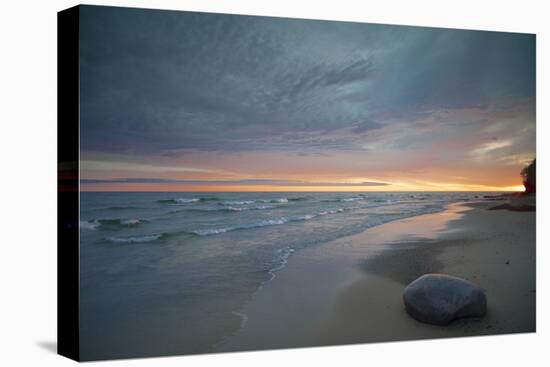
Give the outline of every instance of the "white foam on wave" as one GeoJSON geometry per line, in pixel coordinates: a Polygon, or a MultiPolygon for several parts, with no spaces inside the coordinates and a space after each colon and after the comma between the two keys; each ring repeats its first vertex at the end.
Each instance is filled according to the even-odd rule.
{"type": "Polygon", "coordinates": [[[290,201],[286,198],[277,198],[273,199],[269,199],[247,200],[233,200],[223,201],[218,204],[223,205],[231,205],[229,206],[238,205],[248,205],[256,203],[275,203],[284,204],[289,202],[290,201]]]}
{"type": "Polygon", "coordinates": [[[201,236],[215,235],[229,232],[239,230],[258,228],[267,226],[280,225],[285,224],[291,222],[304,221],[312,219],[317,217],[329,214],[334,214],[339,213],[345,210],[341,208],[334,211],[326,212],[322,212],[317,214],[295,215],[297,216],[284,217],[273,219],[264,220],[257,222],[221,228],[202,229],[190,231],[192,233],[201,236]]]}
{"type": "Polygon", "coordinates": [[[100,226],[107,226],[105,227],[121,225],[122,226],[136,226],[144,222],[144,220],[135,218],[121,219],[106,218],[102,219],[97,219],[86,221],[80,221],[80,228],[84,229],[93,230],[97,229],[100,226]]]}
{"type": "Polygon", "coordinates": [[[321,216],[329,215],[334,214],[340,213],[344,212],[345,209],[343,208],[339,208],[339,209],[324,211],[319,213],[318,215],[321,216]]]}
{"type": "Polygon", "coordinates": [[[229,228],[221,228],[217,229],[211,229],[195,230],[190,232],[200,236],[205,236],[219,234],[227,232],[231,229],[229,228]]]}
{"type": "Polygon", "coordinates": [[[225,201],[218,203],[221,205],[247,205],[252,204],[256,201],[250,200],[245,200],[241,201],[225,201]]]}
{"type": "Polygon", "coordinates": [[[274,199],[264,199],[258,200],[258,202],[267,203],[288,203],[289,200],[286,198],[278,198],[274,199]]]}
{"type": "Polygon", "coordinates": [[[240,325],[240,329],[246,328],[245,327],[249,319],[247,314],[239,312],[233,311],[232,314],[240,318],[241,320],[240,325]]]}
{"type": "Polygon", "coordinates": [[[250,210],[250,208],[246,207],[236,207],[228,206],[230,207],[226,208],[227,210],[234,211],[243,211],[250,210]]]}
{"type": "Polygon", "coordinates": [[[161,238],[162,235],[158,234],[153,235],[136,236],[132,237],[108,237],[107,240],[114,243],[146,243],[155,241],[161,238]]]}
{"type": "Polygon", "coordinates": [[[270,202],[283,203],[288,203],[288,199],[286,198],[282,198],[278,199],[275,199],[270,202]]]}
{"type": "Polygon", "coordinates": [[[273,280],[275,277],[277,272],[281,270],[288,264],[289,258],[295,251],[293,248],[287,247],[286,248],[280,249],[276,251],[276,254],[278,258],[278,265],[273,268],[272,267],[269,271],[270,277],[269,281],[273,280]]]}
{"type": "Polygon", "coordinates": [[[192,203],[200,201],[200,198],[178,198],[174,199],[174,202],[179,204],[188,203],[192,203]]]}
{"type": "Polygon", "coordinates": [[[349,202],[361,200],[365,200],[367,198],[363,196],[355,196],[357,197],[344,198],[340,201],[347,202],[349,202]]]}
{"type": "Polygon", "coordinates": [[[157,203],[163,204],[174,205],[181,205],[206,201],[215,201],[219,200],[218,198],[214,197],[181,197],[183,198],[163,199],[157,200],[157,203]]]}
{"type": "Polygon", "coordinates": [[[100,224],[99,222],[95,221],[80,221],[79,226],[80,229],[91,230],[95,230],[100,224]]]}
{"type": "Polygon", "coordinates": [[[259,205],[261,206],[249,207],[236,207],[230,206],[226,208],[222,208],[225,210],[234,211],[240,212],[238,211],[259,210],[273,209],[277,207],[275,206],[263,206],[259,205]]]}
{"type": "Polygon", "coordinates": [[[280,218],[282,219],[278,219],[264,220],[259,222],[241,225],[227,227],[223,228],[207,229],[191,231],[193,233],[202,236],[214,235],[242,229],[248,229],[261,227],[275,225],[280,225],[288,222],[288,219],[284,218],[280,218]]]}

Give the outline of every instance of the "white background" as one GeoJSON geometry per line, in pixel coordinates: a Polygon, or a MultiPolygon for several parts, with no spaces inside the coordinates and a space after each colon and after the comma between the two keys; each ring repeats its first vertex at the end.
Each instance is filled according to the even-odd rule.
{"type": "MultiPolygon", "coordinates": [[[[0,366],[64,366],[75,363],[54,353],[56,338],[56,25],[56,12],[78,3],[71,1],[3,1],[0,17],[0,102],[0,183],[0,366]]],[[[537,33],[537,139],[539,174],[537,261],[537,333],[511,336],[483,337],[278,351],[114,361],[93,363],[104,366],[218,366],[228,366],[333,365],[337,364],[370,366],[389,365],[426,366],[456,366],[465,365],[508,366],[549,365],[549,320],[550,306],[548,292],[550,260],[548,256],[549,236],[543,222],[549,223],[548,207],[548,150],[544,145],[549,136],[549,122],[550,26],[550,12],[544,8],[545,1],[468,1],[407,1],[379,0],[315,2],[295,1],[222,1],[204,0],[200,1],[93,1],[97,4],[312,18],[537,33]]]]}

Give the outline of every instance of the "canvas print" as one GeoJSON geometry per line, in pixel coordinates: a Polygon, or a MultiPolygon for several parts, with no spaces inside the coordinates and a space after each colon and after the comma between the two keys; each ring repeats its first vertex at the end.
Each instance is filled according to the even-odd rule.
{"type": "Polygon", "coordinates": [[[530,34],[127,8],[80,6],[78,10],[78,113],[78,134],[71,138],[78,141],[78,242],[64,245],[78,247],[78,359],[89,360],[213,353],[532,332],[536,323],[535,239],[536,197],[535,35],[530,34]]]}

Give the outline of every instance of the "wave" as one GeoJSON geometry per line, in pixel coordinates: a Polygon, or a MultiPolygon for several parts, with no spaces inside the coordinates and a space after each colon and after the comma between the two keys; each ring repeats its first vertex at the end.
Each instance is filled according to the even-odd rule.
{"type": "Polygon", "coordinates": [[[91,230],[95,230],[100,224],[100,223],[94,220],[90,220],[92,221],[80,221],[79,226],[80,229],[91,230]]]}
{"type": "Polygon", "coordinates": [[[255,201],[254,200],[250,200],[236,201],[233,200],[229,201],[223,201],[218,204],[221,205],[247,205],[255,203],[255,201]]]}
{"type": "Polygon", "coordinates": [[[147,221],[142,219],[132,218],[126,219],[97,219],[86,221],[80,221],[80,229],[94,230],[101,226],[115,226],[132,227],[137,226],[147,221]]]}
{"type": "Polygon", "coordinates": [[[276,251],[277,256],[278,260],[277,259],[278,265],[275,267],[270,269],[269,272],[272,276],[271,280],[275,277],[274,273],[281,270],[287,265],[289,257],[296,251],[293,248],[287,247],[286,248],[280,249],[276,251]]]}
{"type": "Polygon", "coordinates": [[[277,208],[277,206],[271,206],[263,205],[265,206],[245,207],[234,207],[230,206],[226,208],[219,209],[217,210],[223,211],[238,212],[242,211],[255,210],[265,210],[277,208]]]}
{"type": "MultiPolygon", "coordinates": [[[[276,273],[284,268],[288,263],[289,258],[296,250],[290,247],[284,247],[286,248],[279,249],[275,251],[276,259],[274,262],[276,265],[268,270],[270,277],[268,281],[272,281],[276,277],[276,273]]],[[[265,282],[260,285],[259,289],[263,288],[265,282]]]]}
{"type": "Polygon", "coordinates": [[[217,204],[222,205],[227,205],[231,206],[236,205],[248,205],[256,203],[275,203],[284,204],[289,202],[290,201],[299,201],[298,198],[292,199],[286,198],[282,197],[284,198],[265,199],[249,200],[233,200],[223,201],[217,204]]]}
{"type": "Polygon", "coordinates": [[[266,203],[288,203],[289,199],[285,198],[280,198],[276,199],[266,199],[258,200],[259,202],[266,203]]]}
{"type": "Polygon", "coordinates": [[[279,206],[275,206],[261,205],[260,206],[250,207],[234,207],[230,206],[226,207],[210,208],[189,208],[174,210],[170,211],[169,214],[174,214],[182,212],[227,212],[229,213],[246,211],[253,210],[265,210],[274,209],[279,206]]]}
{"type": "Polygon", "coordinates": [[[158,203],[167,204],[183,204],[188,203],[199,202],[200,200],[200,198],[178,198],[174,199],[162,199],[157,201],[158,203]]]}
{"type": "Polygon", "coordinates": [[[327,199],[319,200],[322,202],[351,202],[361,200],[365,200],[369,197],[366,196],[368,195],[360,194],[359,195],[351,197],[327,199]]]}
{"type": "Polygon", "coordinates": [[[297,215],[286,217],[282,217],[275,219],[268,219],[257,222],[239,225],[217,228],[203,229],[190,231],[189,233],[201,236],[207,236],[220,234],[234,231],[265,227],[268,226],[281,225],[292,222],[306,221],[317,217],[332,214],[341,213],[348,209],[342,208],[334,210],[325,211],[314,214],[297,215]]]}
{"type": "Polygon", "coordinates": [[[100,224],[109,226],[136,226],[140,224],[145,222],[145,220],[141,219],[134,218],[130,218],[128,219],[100,219],[96,221],[100,223],[100,224]]]}
{"type": "Polygon", "coordinates": [[[305,196],[303,197],[298,197],[288,198],[288,201],[306,201],[312,198],[309,196],[305,196]]]}
{"type": "Polygon", "coordinates": [[[202,197],[201,196],[200,201],[220,201],[221,199],[217,197],[202,197]]]}
{"type": "Polygon", "coordinates": [[[135,209],[139,209],[138,207],[134,206],[111,206],[106,208],[108,210],[124,210],[135,209]]]}
{"type": "Polygon", "coordinates": [[[366,195],[359,195],[357,196],[346,198],[341,199],[341,201],[346,202],[362,200],[368,199],[366,195]]]}
{"type": "Polygon", "coordinates": [[[240,318],[240,329],[244,329],[249,319],[247,314],[239,312],[234,311],[231,313],[239,318],[240,318]]]}
{"type": "Polygon", "coordinates": [[[324,211],[317,214],[320,216],[328,215],[333,214],[340,213],[344,211],[346,209],[342,208],[338,208],[340,209],[324,211]]]}
{"type": "Polygon", "coordinates": [[[233,231],[238,230],[249,229],[267,226],[286,224],[289,220],[283,218],[280,219],[264,220],[259,222],[241,225],[232,226],[228,227],[220,228],[207,229],[197,230],[191,231],[191,233],[201,236],[206,236],[219,234],[233,231]]]}
{"type": "Polygon", "coordinates": [[[156,241],[167,236],[167,235],[163,233],[164,234],[158,234],[138,236],[122,237],[115,237],[115,236],[105,238],[109,241],[115,243],[123,243],[127,244],[136,243],[147,243],[156,241]]]}
{"type": "Polygon", "coordinates": [[[290,201],[304,201],[309,199],[309,197],[305,197],[285,198],[287,197],[268,199],[242,200],[222,200],[216,197],[196,197],[192,198],[185,198],[163,199],[157,200],[157,202],[162,204],[177,205],[181,205],[200,202],[215,201],[219,201],[219,205],[229,206],[242,205],[250,205],[256,203],[287,203],[290,201]]]}
{"type": "Polygon", "coordinates": [[[250,209],[255,210],[260,210],[271,209],[278,208],[281,206],[275,206],[263,205],[259,205],[261,206],[257,206],[250,209]]]}
{"type": "Polygon", "coordinates": [[[162,204],[179,205],[198,202],[217,201],[221,200],[220,199],[216,197],[196,197],[194,198],[181,198],[167,199],[163,199],[157,200],[157,202],[162,204]]]}

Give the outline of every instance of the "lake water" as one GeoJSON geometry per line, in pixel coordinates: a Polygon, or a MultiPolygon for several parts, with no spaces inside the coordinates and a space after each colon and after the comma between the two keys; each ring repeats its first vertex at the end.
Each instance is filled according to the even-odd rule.
{"type": "Polygon", "coordinates": [[[82,192],[81,198],[80,237],[80,289],[81,355],[83,359],[121,358],[209,352],[215,344],[245,325],[246,315],[241,312],[247,301],[282,270],[292,254],[306,247],[315,246],[394,220],[443,210],[447,204],[459,201],[475,200],[486,193],[92,193],[82,192]]]}

